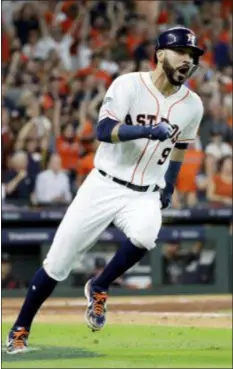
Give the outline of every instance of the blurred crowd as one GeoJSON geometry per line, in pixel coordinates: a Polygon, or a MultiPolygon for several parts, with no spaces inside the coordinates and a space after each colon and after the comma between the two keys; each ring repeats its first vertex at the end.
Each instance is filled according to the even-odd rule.
{"type": "Polygon", "coordinates": [[[210,284],[215,282],[216,264],[216,251],[214,250],[206,249],[204,244],[200,241],[197,241],[190,245],[185,247],[178,241],[171,241],[163,245],[162,252],[162,275],[163,283],[172,285],[183,284],[210,284]]]}
{"type": "Polygon", "coordinates": [[[132,1],[94,1],[77,0],[73,1],[2,1],[2,198],[6,203],[29,204],[37,205],[68,204],[93,166],[93,158],[98,145],[95,132],[99,108],[107,88],[118,75],[135,71],[149,71],[155,67],[153,60],[155,39],[160,32],[175,25],[183,25],[191,28],[197,35],[201,45],[206,51],[199,69],[186,84],[200,95],[204,103],[205,111],[197,140],[189,147],[178,181],[173,203],[174,208],[192,207],[202,204],[231,205],[232,201],[232,65],[233,56],[232,47],[232,2],[227,0],[215,1],[132,1]]]}
{"type": "Polygon", "coordinates": [[[19,278],[15,272],[11,257],[8,253],[2,253],[1,256],[1,285],[2,289],[7,289],[9,290],[21,288],[25,287],[25,282],[19,278]]]}

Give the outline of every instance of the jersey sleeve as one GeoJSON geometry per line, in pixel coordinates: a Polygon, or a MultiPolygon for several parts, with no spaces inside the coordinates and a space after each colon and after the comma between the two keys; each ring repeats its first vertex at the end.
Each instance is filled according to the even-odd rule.
{"type": "Polygon", "coordinates": [[[127,75],[122,75],[114,80],[108,89],[105,95],[99,114],[99,121],[107,117],[113,119],[123,122],[131,107],[133,102],[134,88],[133,90],[132,79],[127,75]]]}
{"type": "Polygon", "coordinates": [[[197,101],[195,112],[193,118],[189,124],[187,126],[181,133],[177,142],[186,142],[188,143],[195,140],[198,130],[200,124],[203,116],[204,110],[204,108],[202,102],[200,98],[198,98],[198,103],[197,101]]]}

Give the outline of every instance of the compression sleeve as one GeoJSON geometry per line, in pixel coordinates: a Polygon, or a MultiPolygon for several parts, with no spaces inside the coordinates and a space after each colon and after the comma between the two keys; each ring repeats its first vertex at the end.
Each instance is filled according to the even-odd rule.
{"type": "Polygon", "coordinates": [[[120,122],[107,117],[99,121],[97,127],[97,140],[105,142],[110,143],[112,142],[111,135],[113,128],[120,122]]]}
{"type": "MultiPolygon", "coordinates": [[[[123,142],[141,138],[144,138],[149,136],[151,130],[150,126],[146,127],[142,126],[130,126],[126,124],[122,124],[119,128],[118,133],[119,140],[123,142]]],[[[120,122],[107,117],[99,121],[98,125],[97,126],[97,137],[99,141],[107,142],[108,143],[112,143],[112,139],[111,136],[113,128],[120,122]]]]}
{"type": "Polygon", "coordinates": [[[165,175],[166,187],[173,186],[175,185],[177,178],[178,175],[181,167],[182,166],[182,162],[180,161],[170,161],[170,162],[169,166],[165,175]]]}

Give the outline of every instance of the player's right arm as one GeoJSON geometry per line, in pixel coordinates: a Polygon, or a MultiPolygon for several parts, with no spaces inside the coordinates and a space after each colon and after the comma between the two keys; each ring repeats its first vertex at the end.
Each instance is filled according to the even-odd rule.
{"type": "Polygon", "coordinates": [[[195,140],[200,123],[203,116],[203,105],[199,97],[195,97],[196,101],[195,110],[193,116],[193,118],[188,126],[184,129],[179,137],[179,139],[176,143],[171,156],[169,165],[165,175],[166,186],[163,190],[161,196],[162,209],[168,207],[171,201],[178,175],[180,171],[185,156],[185,152],[188,148],[188,142],[195,140]]]}
{"type": "Polygon", "coordinates": [[[163,122],[156,125],[156,127],[135,125],[127,125],[125,122],[125,118],[128,113],[137,99],[137,91],[133,83],[132,74],[127,74],[117,78],[110,86],[105,96],[99,115],[99,119],[97,127],[97,137],[99,141],[110,143],[124,142],[142,138],[148,138],[148,139],[164,141],[171,135],[171,128],[167,123],[163,122]]]}
{"type": "Polygon", "coordinates": [[[99,141],[110,143],[124,142],[144,138],[155,140],[164,141],[169,138],[171,132],[171,128],[167,124],[163,122],[159,123],[156,127],[148,126],[144,126],[134,125],[130,126],[124,123],[118,121],[111,118],[106,118],[98,122],[97,131],[97,137],[99,141]]]}

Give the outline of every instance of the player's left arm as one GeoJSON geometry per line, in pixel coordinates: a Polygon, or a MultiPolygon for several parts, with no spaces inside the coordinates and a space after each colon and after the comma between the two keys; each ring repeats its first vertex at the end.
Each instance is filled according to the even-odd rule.
{"type": "Polygon", "coordinates": [[[183,161],[184,161],[185,153],[188,148],[189,143],[195,140],[199,126],[203,116],[203,106],[201,101],[198,96],[196,111],[193,119],[187,127],[183,131],[179,137],[179,139],[175,145],[171,154],[170,162],[167,171],[165,175],[166,186],[162,192],[161,197],[162,209],[166,208],[170,205],[171,201],[178,175],[180,171],[183,161]]]}
{"type": "Polygon", "coordinates": [[[161,200],[162,205],[162,209],[166,208],[170,205],[175,186],[176,181],[185,156],[185,153],[188,147],[188,143],[183,143],[179,145],[174,146],[173,151],[172,150],[170,162],[165,176],[166,186],[163,191],[162,191],[160,200],[161,200]]]}

